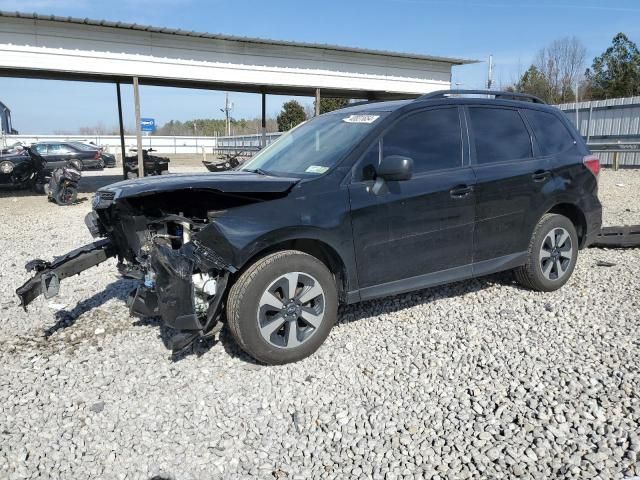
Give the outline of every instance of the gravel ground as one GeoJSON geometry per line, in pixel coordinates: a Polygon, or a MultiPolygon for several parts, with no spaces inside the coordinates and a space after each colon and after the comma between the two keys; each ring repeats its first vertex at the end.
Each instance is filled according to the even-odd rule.
{"type": "MultiPolygon", "coordinates": [[[[132,284],[117,277],[112,260],[65,283],[58,298],[37,300],[26,314],[17,305],[13,291],[26,277],[22,264],[35,256],[50,258],[91,240],[82,220],[91,202],[63,208],[47,203],[43,197],[0,193],[0,314],[0,478],[61,478],[148,479],[155,475],[178,480],[222,478],[557,478],[619,478],[640,475],[640,337],[640,250],[583,250],[571,281],[558,292],[543,294],[521,289],[503,274],[342,308],[338,324],[317,354],[296,364],[277,367],[258,366],[242,353],[224,330],[218,341],[200,345],[177,361],[170,361],[158,323],[130,318],[123,301],[132,284]],[[597,266],[601,260],[615,265],[597,266]]],[[[640,223],[640,171],[603,172],[601,184],[606,224],[640,223]]],[[[107,173],[87,175],[83,189],[104,182],[107,173]]]]}

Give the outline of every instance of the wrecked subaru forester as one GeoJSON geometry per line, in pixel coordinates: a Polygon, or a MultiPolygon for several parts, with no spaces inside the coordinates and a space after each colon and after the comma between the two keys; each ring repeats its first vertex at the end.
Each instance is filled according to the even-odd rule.
{"type": "Polygon", "coordinates": [[[310,355],[323,343],[336,319],[338,305],[404,292],[515,268],[517,280],[530,288],[547,292],[561,287],[573,272],[578,250],[589,244],[600,229],[601,209],[597,196],[598,159],[590,155],[581,137],[557,110],[527,98],[490,92],[496,98],[451,98],[443,91],[414,100],[368,103],[319,116],[288,132],[236,171],[162,176],[120,182],[98,190],[85,223],[97,241],[50,261],[34,260],[26,266],[36,274],[16,291],[24,307],[40,295],[55,296],[61,281],[115,256],[122,275],[140,282],[129,298],[133,315],[157,316],[176,331],[170,342],[174,352],[218,331],[224,321],[240,346],[257,360],[271,364],[288,363],[310,355]]]}

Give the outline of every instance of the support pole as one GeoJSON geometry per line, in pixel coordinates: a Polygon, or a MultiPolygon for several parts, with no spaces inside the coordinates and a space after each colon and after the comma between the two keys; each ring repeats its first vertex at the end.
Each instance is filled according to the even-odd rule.
{"type": "Polygon", "coordinates": [[[141,124],[140,101],[138,76],[133,77],[134,103],[135,107],[136,127],[136,140],[137,146],[138,168],[138,172],[139,178],[143,178],[144,176],[143,150],[142,145],[141,124]]]}
{"type": "Polygon", "coordinates": [[[261,146],[263,149],[266,145],[266,94],[262,91],[261,100],[261,125],[262,129],[261,134],[262,132],[261,139],[261,146]]]}
{"type": "Polygon", "coordinates": [[[318,88],[316,88],[315,95],[315,116],[321,115],[320,114],[320,89],[318,88]]]}
{"type": "Polygon", "coordinates": [[[592,118],[593,108],[593,103],[589,101],[590,105],[589,108],[589,112],[587,124],[586,141],[588,144],[590,141],[590,134],[591,130],[590,127],[592,118]]]}
{"type": "Polygon", "coordinates": [[[121,157],[123,173],[123,178],[126,179],[127,178],[125,164],[126,149],[125,147],[124,130],[123,117],[122,106],[121,89],[120,82],[116,82],[118,114],[119,122],[120,145],[121,149],[121,157]]]}

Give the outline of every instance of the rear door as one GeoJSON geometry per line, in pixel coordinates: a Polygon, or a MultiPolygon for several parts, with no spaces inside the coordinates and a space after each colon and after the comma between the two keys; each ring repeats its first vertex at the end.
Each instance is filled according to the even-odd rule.
{"type": "Polygon", "coordinates": [[[402,117],[382,135],[358,164],[350,190],[352,225],[361,297],[368,298],[404,290],[410,290],[432,283],[439,283],[434,273],[453,269],[451,275],[462,275],[465,267],[471,263],[474,216],[473,186],[475,182],[474,175],[463,153],[466,142],[461,133],[462,112],[457,106],[422,110],[402,117]],[[375,194],[372,190],[376,166],[382,157],[401,154],[414,160],[414,172],[411,180],[386,182],[387,189],[382,193],[375,194]]]}
{"type": "Polygon", "coordinates": [[[47,161],[47,168],[53,169],[57,168],[61,168],[67,165],[67,161],[71,158],[70,149],[66,145],[62,144],[52,144],[47,144],[47,155],[44,157],[47,161]]]}
{"type": "Polygon", "coordinates": [[[466,106],[471,144],[472,165],[476,176],[476,226],[474,236],[474,263],[481,264],[474,268],[474,274],[482,274],[482,262],[498,259],[507,262],[519,253],[527,250],[531,232],[528,213],[544,201],[544,188],[551,180],[549,159],[539,156],[533,141],[531,132],[520,109],[498,106],[466,106]]]}

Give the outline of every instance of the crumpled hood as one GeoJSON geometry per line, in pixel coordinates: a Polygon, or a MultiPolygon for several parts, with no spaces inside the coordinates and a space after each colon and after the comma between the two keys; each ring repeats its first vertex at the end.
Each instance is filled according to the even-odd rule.
{"type": "Polygon", "coordinates": [[[229,193],[280,193],[285,192],[295,185],[300,179],[296,178],[278,177],[240,171],[231,172],[186,174],[174,174],[141,178],[118,182],[99,189],[98,193],[107,192],[113,193],[116,199],[179,190],[214,190],[229,193]]]}

